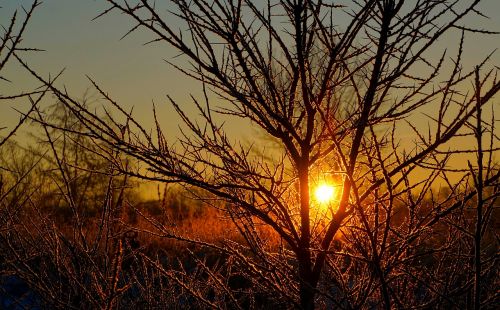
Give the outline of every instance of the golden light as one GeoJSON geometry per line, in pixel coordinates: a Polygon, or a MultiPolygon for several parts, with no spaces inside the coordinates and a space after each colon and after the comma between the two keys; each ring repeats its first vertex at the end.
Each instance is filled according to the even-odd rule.
{"type": "Polygon", "coordinates": [[[327,184],[321,184],[316,188],[315,193],[315,197],[318,202],[323,204],[327,203],[333,199],[335,195],[335,187],[331,185],[327,184]]]}

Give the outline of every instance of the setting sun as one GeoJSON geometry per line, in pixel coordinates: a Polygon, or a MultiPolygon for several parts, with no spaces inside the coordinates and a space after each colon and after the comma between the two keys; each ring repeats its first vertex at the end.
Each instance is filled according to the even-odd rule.
{"type": "Polygon", "coordinates": [[[326,203],[330,201],[334,198],[335,191],[335,187],[331,185],[327,184],[321,184],[316,188],[315,195],[316,200],[320,203],[326,203]]]}

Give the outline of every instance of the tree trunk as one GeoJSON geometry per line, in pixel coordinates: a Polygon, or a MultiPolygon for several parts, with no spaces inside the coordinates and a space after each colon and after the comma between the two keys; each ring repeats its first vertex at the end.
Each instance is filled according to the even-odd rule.
{"type": "Polygon", "coordinates": [[[318,281],[314,281],[312,271],[310,267],[312,267],[303,261],[299,258],[299,265],[300,287],[300,302],[302,309],[310,310],[315,308],[315,303],[314,303],[316,291],[315,290],[318,281]]]}
{"type": "Polygon", "coordinates": [[[310,248],[310,240],[311,236],[310,225],[310,216],[309,171],[309,164],[308,151],[305,150],[306,155],[298,165],[298,171],[300,191],[300,202],[301,232],[301,238],[297,255],[299,267],[300,293],[300,304],[303,309],[314,309],[314,305],[315,289],[317,281],[314,281],[313,271],[310,248]]]}
{"type": "Polygon", "coordinates": [[[311,287],[311,285],[305,282],[302,282],[300,288],[300,303],[302,308],[304,309],[311,310],[315,308],[314,299],[315,297],[315,293],[314,288],[311,287]]]}

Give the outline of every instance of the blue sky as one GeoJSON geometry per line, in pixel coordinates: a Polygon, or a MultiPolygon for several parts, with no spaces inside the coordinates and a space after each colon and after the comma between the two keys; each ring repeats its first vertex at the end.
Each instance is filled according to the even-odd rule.
{"type": "MultiPolygon", "coordinates": [[[[60,81],[60,85],[64,84],[75,96],[80,96],[89,85],[84,75],[90,75],[117,100],[127,106],[135,106],[139,118],[150,119],[151,104],[153,100],[166,120],[165,125],[170,130],[177,130],[173,111],[166,102],[167,94],[187,103],[189,93],[199,93],[193,82],[169,66],[163,59],[171,59],[177,54],[164,45],[142,45],[152,37],[146,33],[136,33],[120,41],[120,39],[132,25],[128,17],[115,13],[94,21],[91,20],[108,6],[104,0],[45,0],[35,13],[24,39],[24,46],[40,48],[47,51],[30,55],[27,59],[38,72],[45,75],[54,74],[65,68],[65,72],[60,81]]],[[[492,37],[467,35],[466,44],[465,65],[471,66],[479,59],[500,46],[500,36],[492,37]]],[[[491,16],[489,20],[470,18],[470,22],[479,27],[500,32],[500,0],[485,0],[481,7],[485,13],[491,16]]],[[[19,71],[17,67],[11,66],[4,74],[14,82],[10,84],[0,83],[0,93],[5,93],[34,84],[33,79],[19,71]]],[[[33,2],[28,0],[0,0],[0,20],[4,25],[15,9],[19,9],[22,5],[28,6],[33,2]]],[[[17,113],[12,109],[13,105],[3,103],[0,123],[11,125],[17,118],[17,113]]],[[[439,49],[456,47],[456,38],[449,37],[439,43],[439,49]]],[[[500,64],[498,52],[493,59],[493,63],[500,64]]]]}
{"type": "MultiPolygon", "coordinates": [[[[165,109],[166,116],[173,115],[168,105],[160,103],[166,102],[166,95],[171,94],[184,100],[187,98],[186,85],[192,84],[190,80],[171,68],[163,59],[172,59],[175,54],[164,46],[143,46],[152,37],[145,33],[138,33],[121,40],[120,39],[132,25],[126,17],[118,14],[113,14],[94,21],[91,20],[108,5],[104,1],[80,0],[46,0],[37,8],[24,38],[24,46],[34,47],[46,50],[42,52],[32,53],[25,58],[42,75],[55,74],[64,69],[59,85],[63,84],[77,97],[82,95],[89,85],[86,75],[90,76],[97,81],[118,100],[128,106],[135,106],[136,111],[150,111],[152,101],[165,109]]],[[[0,93],[8,92],[34,85],[34,81],[29,75],[25,74],[12,62],[7,71],[3,74],[14,83],[0,85],[0,93]]],[[[7,20],[17,7],[30,5],[32,1],[10,1],[0,0],[0,20],[7,20]]],[[[4,105],[2,108],[1,123],[12,123],[16,119],[14,110],[4,105]]],[[[147,118],[149,113],[138,113],[140,117],[147,118]]]]}

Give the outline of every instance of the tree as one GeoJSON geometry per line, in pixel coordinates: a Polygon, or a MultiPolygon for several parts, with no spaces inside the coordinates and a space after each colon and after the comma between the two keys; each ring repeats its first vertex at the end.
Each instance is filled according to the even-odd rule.
{"type": "MultiPolygon", "coordinates": [[[[124,278],[140,277],[144,282],[155,278],[140,268],[123,268],[133,260],[129,257],[136,248],[132,247],[137,235],[127,230],[124,224],[124,211],[130,201],[129,182],[126,176],[115,174],[109,162],[103,159],[94,148],[99,147],[84,136],[74,133],[81,126],[66,109],[64,105],[57,103],[42,113],[36,106],[33,127],[39,127],[41,134],[34,139],[36,147],[24,148],[10,140],[0,150],[0,164],[4,173],[2,175],[9,191],[0,192],[0,250],[2,254],[0,261],[0,304],[4,308],[12,308],[15,304],[30,307],[65,309],[88,308],[102,308],[111,309],[123,304],[134,307],[148,298],[126,298],[131,283],[124,282],[124,278]],[[53,126],[65,130],[55,130],[43,125],[44,120],[50,120],[53,126]]],[[[81,105],[88,105],[91,98],[84,96],[81,105]]],[[[109,151],[101,147],[98,152],[109,151]]]]}
{"type": "MultiPolygon", "coordinates": [[[[25,52],[37,51],[37,49],[24,47],[21,46],[23,36],[26,29],[35,9],[39,6],[40,2],[38,1],[34,1],[29,9],[23,9],[25,14],[19,25],[17,10],[13,15],[9,23],[5,25],[0,25],[4,31],[0,40],[0,83],[6,83],[10,82],[3,74],[8,63],[14,58],[18,57],[17,54],[25,52]]],[[[34,110],[34,106],[40,102],[46,91],[33,91],[10,94],[0,93],[0,101],[12,101],[19,98],[34,96],[32,108],[22,116],[17,125],[6,134],[0,141],[0,147],[11,137],[13,136],[34,110]]],[[[0,126],[0,130],[7,129],[0,126]]]]}
{"type": "MultiPolygon", "coordinates": [[[[192,119],[174,98],[168,97],[187,128],[176,145],[168,142],[155,115],[154,135],[93,81],[95,88],[122,119],[107,112],[112,122],[105,121],[94,111],[87,109],[67,94],[23,64],[66,105],[87,128],[80,132],[138,160],[148,169],[129,170],[114,159],[116,168],[130,175],[163,182],[176,182],[201,189],[224,202],[227,211],[246,237],[251,254],[246,256],[229,247],[223,250],[238,256],[260,283],[280,293],[286,301],[310,310],[319,302],[345,308],[374,307],[406,307],[417,304],[461,307],[463,301],[449,298],[471,290],[470,274],[435,267],[426,275],[427,259],[442,261],[460,255],[459,247],[445,248],[444,243],[460,243],[454,217],[477,195],[479,215],[483,200],[494,201],[498,195],[499,170],[491,159],[484,168],[481,157],[476,168],[452,168],[451,160],[472,150],[451,147],[454,142],[470,135],[469,125],[475,118],[489,130],[492,143],[478,153],[492,156],[497,150],[498,137],[494,130],[494,115],[491,122],[482,122],[479,111],[494,103],[494,97],[500,89],[495,69],[487,69],[488,57],[468,71],[463,68],[464,42],[469,34],[493,35],[490,31],[475,28],[461,23],[470,15],[484,16],[478,9],[479,2],[366,0],[343,6],[324,1],[269,1],[263,6],[244,0],[172,0],[173,9],[164,14],[151,1],[107,0],[111,7],[98,16],[119,10],[137,23],[127,34],[145,28],[155,36],[150,43],[166,44],[181,53],[186,61],[172,65],[202,84],[202,99],[192,98],[200,116],[192,119]],[[247,146],[233,141],[217,120],[226,117],[243,118],[258,126],[281,147],[279,152],[259,156],[258,145],[247,146]],[[310,193],[321,179],[334,180],[341,194],[323,211],[310,193]],[[253,228],[259,223],[271,226],[286,245],[277,252],[269,251],[253,228]],[[435,42],[453,32],[461,34],[456,53],[447,61],[448,51],[436,56],[435,42]],[[436,239],[443,247],[439,248],[429,243],[429,239],[438,237],[440,224],[448,230],[447,240],[436,239]],[[410,116],[416,113],[427,113],[429,125],[423,125],[410,116]],[[401,135],[415,135],[414,148],[403,145],[401,135]],[[475,190],[466,186],[469,173],[473,174],[477,185],[475,190]],[[435,197],[438,182],[449,194],[435,197]],[[440,276],[442,280],[425,284],[432,276],[440,276]],[[486,187],[492,189],[487,199],[481,196],[486,187]],[[214,96],[224,100],[219,106],[213,105],[214,96]],[[466,91],[475,79],[475,91],[466,91]],[[454,172],[460,172],[464,176],[452,178],[454,172]]],[[[475,307],[493,300],[479,294],[481,269],[476,267],[475,307]]],[[[476,245],[486,222],[477,217],[476,245]]],[[[476,263],[482,252],[475,247],[476,263]]]]}

